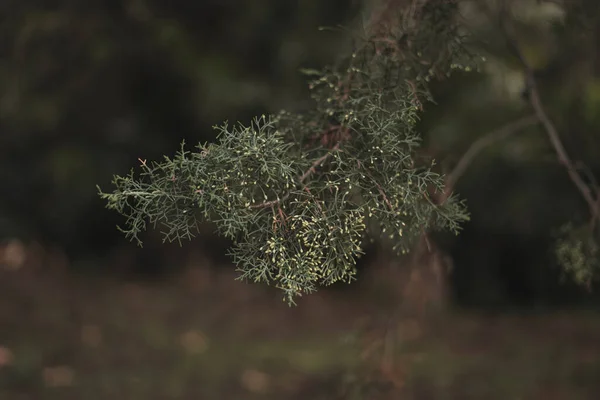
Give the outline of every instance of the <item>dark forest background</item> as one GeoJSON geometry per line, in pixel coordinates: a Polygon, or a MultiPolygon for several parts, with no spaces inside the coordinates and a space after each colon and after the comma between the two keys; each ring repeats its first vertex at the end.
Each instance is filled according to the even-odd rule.
{"type": "MultiPolygon", "coordinates": [[[[114,227],[122,220],[98,199],[95,184],[108,189],[112,177],[138,165],[138,159],[157,159],[176,152],[182,139],[191,144],[214,140],[212,126],[223,121],[248,121],[254,116],[286,108],[298,111],[309,101],[304,78],[298,71],[301,67],[316,68],[331,63],[348,48],[343,34],[319,30],[319,26],[356,26],[362,10],[358,1],[261,1],[245,2],[231,1],[98,1],[78,2],[7,1],[2,4],[1,115],[0,157],[3,193],[0,199],[0,237],[56,247],[64,251],[72,268],[122,272],[124,268],[148,275],[173,269],[169,257],[188,250],[161,245],[160,239],[150,231],[145,249],[134,249],[114,227]],[[130,266],[112,265],[109,255],[124,246],[135,255],[136,262],[130,266]]],[[[468,305],[519,305],[580,303],[592,299],[568,283],[559,285],[553,250],[554,232],[570,219],[585,218],[583,203],[542,133],[525,131],[484,151],[457,186],[457,191],[467,200],[472,216],[462,235],[446,244],[456,261],[453,277],[457,300],[468,305]]],[[[581,18],[562,30],[551,26],[563,12],[556,5],[521,1],[522,39],[538,73],[544,99],[574,159],[599,172],[598,108],[600,95],[596,20],[598,7],[588,0],[569,18],[581,18]]],[[[437,105],[428,108],[421,124],[427,153],[451,165],[479,136],[512,120],[529,105],[521,98],[522,82],[518,64],[503,47],[492,26],[480,16],[471,22],[489,57],[484,73],[456,74],[446,82],[432,84],[437,105]]],[[[208,233],[187,246],[205,248],[222,261],[223,243],[208,233]]]]}
{"type": "MultiPolygon", "coordinates": [[[[173,293],[169,306],[192,315],[206,309],[234,320],[242,312],[261,313],[240,307],[218,308],[233,293],[247,293],[249,286],[236,281],[225,253],[228,243],[214,236],[209,225],[196,240],[185,245],[163,244],[157,232],[146,233],[144,249],[126,241],[115,227],[123,221],[118,215],[105,209],[95,185],[109,190],[113,174],[123,174],[139,164],[138,159],[156,159],[176,153],[182,140],[189,144],[214,140],[213,126],[225,120],[247,122],[254,116],[286,109],[298,110],[310,104],[302,68],[317,68],[333,63],[349,46],[343,33],[317,29],[322,26],[358,26],[364,3],[357,0],[205,0],[201,1],[115,0],[3,0],[0,5],[0,199],[0,258],[7,267],[2,276],[0,346],[18,359],[18,340],[44,341],[29,334],[35,326],[33,314],[24,313],[23,301],[48,306],[59,322],[62,308],[47,299],[69,292],[66,304],[84,303],[89,298],[119,309],[120,295],[108,296],[119,284],[150,284],[152,292],[179,279],[194,258],[203,277],[225,274],[227,283],[195,309],[173,293]]],[[[482,311],[595,309],[600,296],[562,278],[553,253],[556,231],[568,221],[586,221],[587,208],[541,131],[531,127],[489,147],[479,155],[455,188],[466,201],[472,217],[459,236],[440,235],[439,242],[453,258],[452,291],[456,306],[482,311]]],[[[594,0],[568,1],[566,7],[534,0],[513,2],[519,42],[534,67],[543,100],[570,155],[600,177],[600,3],[594,0]]],[[[421,122],[425,153],[439,160],[442,166],[452,165],[476,138],[515,119],[530,107],[523,95],[523,75],[518,63],[504,47],[497,31],[483,16],[474,12],[466,16],[487,60],[482,73],[456,73],[447,81],[431,83],[436,105],[428,105],[421,122]]],[[[31,392],[30,374],[45,365],[67,364],[61,349],[47,354],[43,356],[25,355],[28,361],[4,382],[8,396],[31,392]]],[[[359,283],[325,291],[352,297],[363,286],[359,283]]],[[[154,311],[160,315],[162,294],[148,295],[154,311]]],[[[361,265],[362,277],[377,258],[369,254],[361,265]]],[[[311,299],[302,299],[299,308],[310,309],[311,299]]],[[[284,309],[295,317],[302,311],[284,309]]],[[[216,288],[221,280],[207,279],[216,288]]],[[[89,315],[82,310],[76,321],[89,315]]],[[[177,398],[197,398],[188,393],[177,398]]]]}

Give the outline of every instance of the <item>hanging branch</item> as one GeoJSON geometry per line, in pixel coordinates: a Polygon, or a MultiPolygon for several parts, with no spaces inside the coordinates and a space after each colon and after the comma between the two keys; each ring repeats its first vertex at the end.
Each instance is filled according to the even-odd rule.
{"type": "Polygon", "coordinates": [[[356,261],[362,253],[364,236],[375,234],[367,229],[367,223],[376,223],[394,240],[397,251],[405,252],[424,226],[458,232],[461,223],[469,218],[462,202],[433,203],[424,194],[428,187],[442,187],[444,178],[426,168],[415,167],[419,142],[416,126],[420,112],[418,95],[427,91],[427,81],[438,72],[448,74],[458,66],[465,69],[474,63],[453,19],[456,0],[418,0],[404,13],[404,0],[386,0],[398,6],[397,12],[383,14],[390,22],[381,21],[381,33],[373,31],[339,62],[320,71],[308,71],[316,76],[309,85],[313,105],[299,113],[283,111],[276,115],[256,117],[250,125],[214,126],[218,133],[217,142],[202,146],[199,153],[182,150],[174,157],[151,163],[141,159],[142,173],[114,177],[112,193],[99,192],[109,207],[126,217],[124,233],[134,239],[151,224],[160,226],[167,241],[191,238],[199,222],[215,222],[217,233],[235,242],[229,252],[240,273],[240,279],[273,284],[284,291],[286,301],[292,305],[296,297],[338,281],[352,281],[356,273],[356,261]],[[386,35],[403,46],[401,54],[389,44],[378,53],[373,42],[386,35]],[[366,179],[350,161],[355,160],[372,170],[375,179],[366,179]],[[400,33],[392,25],[403,17],[411,20],[400,33]],[[315,128],[325,126],[325,131],[314,137],[315,128]],[[301,201],[285,201],[297,193],[301,201]],[[329,163],[335,164],[331,169],[320,167],[329,163]],[[260,193],[264,202],[255,204],[260,193]],[[407,91],[405,81],[414,90],[407,91]],[[309,149],[301,145],[309,141],[309,149]]]}
{"type": "Polygon", "coordinates": [[[594,197],[591,190],[582,177],[571,158],[569,156],[561,140],[557,130],[554,124],[549,117],[542,103],[534,74],[533,69],[524,56],[514,36],[506,25],[506,10],[503,9],[499,19],[500,27],[509,48],[518,59],[524,68],[526,88],[529,101],[537,118],[544,128],[549,140],[556,152],[559,163],[565,166],[570,179],[575,185],[588,205],[593,221],[600,218],[600,199],[594,197]]]}

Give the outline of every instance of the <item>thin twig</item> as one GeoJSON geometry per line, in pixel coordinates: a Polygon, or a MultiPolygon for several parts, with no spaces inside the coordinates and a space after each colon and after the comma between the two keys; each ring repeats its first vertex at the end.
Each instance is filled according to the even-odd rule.
{"type": "MultiPolygon", "coordinates": [[[[328,159],[334,152],[339,151],[340,143],[338,142],[330,151],[319,158],[313,162],[310,168],[305,171],[303,175],[299,179],[299,183],[302,184],[314,173],[316,172],[316,167],[317,167],[328,159]]],[[[288,199],[290,195],[289,191],[281,198],[249,206],[252,208],[265,208],[273,206],[278,204],[288,199]]]]}
{"type": "Polygon", "coordinates": [[[389,207],[390,211],[394,211],[394,207],[388,198],[383,189],[375,179],[368,171],[365,167],[364,169],[359,161],[358,164],[359,168],[362,168],[364,174],[371,179],[371,180],[376,186],[379,192],[387,206],[389,207]]]}
{"type": "Polygon", "coordinates": [[[442,203],[449,197],[457,182],[465,172],[475,158],[482,150],[498,141],[502,140],[515,133],[527,127],[534,125],[538,122],[538,118],[534,115],[523,117],[485,134],[472,143],[468,149],[461,157],[456,165],[451,172],[446,175],[445,182],[445,190],[439,202],[442,203]]]}
{"type": "Polygon", "coordinates": [[[594,195],[599,201],[600,199],[600,186],[597,179],[596,178],[593,174],[593,172],[582,162],[580,161],[575,163],[575,167],[579,170],[586,176],[589,181],[594,193],[594,195]]]}
{"type": "Polygon", "coordinates": [[[379,184],[375,182],[376,185],[380,194],[381,194],[383,198],[385,203],[386,203],[392,212],[395,209],[387,197],[385,193],[379,184]]]}
{"type": "Polygon", "coordinates": [[[314,161],[309,169],[300,177],[299,182],[302,183],[316,171],[316,167],[317,167],[322,163],[328,159],[333,153],[334,152],[339,150],[340,145],[339,141],[331,150],[331,151],[325,154],[318,159],[314,161]]]}

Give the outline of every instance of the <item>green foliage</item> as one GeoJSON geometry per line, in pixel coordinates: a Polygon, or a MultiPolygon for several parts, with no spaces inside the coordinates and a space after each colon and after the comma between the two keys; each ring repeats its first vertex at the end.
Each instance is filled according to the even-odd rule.
{"type": "Polygon", "coordinates": [[[361,256],[363,240],[368,236],[385,235],[394,241],[397,252],[406,252],[416,237],[431,229],[449,229],[457,233],[460,223],[468,218],[463,204],[452,197],[441,204],[436,203],[436,192],[443,190],[443,177],[432,171],[432,164],[415,156],[421,139],[415,128],[425,101],[430,100],[426,84],[432,78],[445,76],[455,68],[474,69],[453,18],[455,9],[452,1],[428,1],[413,22],[406,23],[406,14],[400,14],[390,30],[366,32],[355,38],[354,51],[335,65],[322,71],[304,70],[311,78],[309,85],[314,107],[299,113],[284,111],[276,115],[257,117],[250,125],[218,126],[217,142],[199,146],[196,152],[181,150],[175,157],[156,162],[141,161],[141,173],[114,178],[115,191],[101,194],[108,206],[126,217],[125,234],[139,243],[139,234],[149,224],[162,226],[165,240],[171,241],[192,238],[200,221],[214,221],[220,234],[235,241],[231,254],[244,280],[274,284],[285,292],[285,300],[293,304],[295,297],[338,281],[350,281],[355,275],[356,259],[361,256]]]}
{"type": "Polygon", "coordinates": [[[600,247],[598,238],[593,229],[588,225],[576,227],[569,223],[561,228],[555,249],[555,253],[558,261],[566,276],[568,276],[578,284],[590,287],[593,280],[597,279],[600,271],[600,247]]]}

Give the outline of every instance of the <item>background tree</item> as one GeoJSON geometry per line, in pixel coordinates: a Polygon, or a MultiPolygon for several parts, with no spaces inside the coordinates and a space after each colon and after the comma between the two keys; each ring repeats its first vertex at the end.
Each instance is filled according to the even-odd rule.
{"type": "MultiPolygon", "coordinates": [[[[189,143],[214,139],[210,126],[223,119],[250,121],[253,116],[278,112],[280,107],[296,111],[308,108],[310,97],[298,68],[331,65],[335,54],[349,51],[349,45],[340,32],[318,32],[317,26],[353,25],[347,20],[358,12],[359,2],[304,2],[298,5],[276,2],[206,2],[192,7],[185,2],[170,2],[168,6],[151,1],[91,3],[85,7],[66,1],[47,4],[31,0],[4,2],[1,7],[11,18],[2,21],[2,111],[0,144],[2,177],[8,188],[0,200],[0,236],[5,240],[15,237],[64,250],[73,267],[116,265],[117,253],[133,253],[142,271],[169,269],[160,257],[176,251],[175,246],[158,246],[151,234],[145,236],[144,250],[128,247],[113,230],[119,215],[105,211],[90,182],[108,185],[113,173],[138,165],[137,158],[158,159],[184,139],[189,143]]],[[[590,212],[557,160],[545,134],[536,123],[505,140],[496,141],[482,151],[456,184],[456,189],[468,203],[471,218],[459,237],[436,235],[428,241],[449,252],[454,262],[452,279],[458,303],[485,306],[547,304],[592,299],[571,284],[555,285],[561,273],[554,254],[557,229],[570,221],[578,226],[587,223],[590,212]]],[[[548,2],[526,1],[512,2],[511,13],[504,16],[513,22],[513,33],[534,71],[543,103],[576,166],[586,165],[591,172],[598,174],[596,45],[597,2],[587,1],[548,2]]],[[[418,152],[441,161],[438,172],[450,172],[460,157],[480,136],[531,113],[530,105],[519,96],[524,87],[521,63],[508,51],[498,26],[472,2],[461,2],[463,20],[487,60],[480,75],[458,71],[446,80],[429,82],[436,105],[430,104],[416,128],[424,140],[418,152]]],[[[204,233],[189,249],[205,246],[210,237],[204,233]]],[[[377,11],[380,3],[369,2],[377,11]]]]}
{"type": "Polygon", "coordinates": [[[262,387],[269,398],[370,397],[392,385],[399,389],[388,398],[452,396],[490,398],[537,397],[598,397],[595,317],[586,313],[556,311],[559,306],[597,305],[598,295],[592,292],[597,240],[592,208],[569,174],[532,105],[531,75],[544,112],[578,176],[593,198],[599,171],[597,53],[599,8],[596,1],[460,1],[447,24],[423,24],[426,1],[190,1],[120,0],[89,2],[24,0],[2,2],[0,49],[0,174],[4,184],[0,202],[0,326],[11,326],[0,333],[0,397],[89,396],[243,398],[262,387]],[[113,226],[124,222],[97,194],[94,183],[109,191],[111,176],[134,167],[134,180],[118,184],[158,184],[163,189],[145,199],[163,200],[169,218],[173,239],[188,231],[191,212],[202,222],[204,207],[213,223],[200,223],[192,245],[162,244],[158,228],[139,233],[145,247],[132,246],[113,226]],[[241,270],[249,279],[269,280],[293,295],[300,288],[291,268],[304,265],[302,286],[310,290],[339,278],[358,278],[353,285],[338,284],[302,300],[302,306],[290,309],[271,298],[283,293],[263,285],[243,285],[233,280],[234,269],[224,247],[261,268],[241,270]],[[447,66],[453,74],[427,79],[429,68],[424,63],[453,52],[444,46],[455,32],[465,41],[455,49],[474,53],[480,73],[447,66]],[[332,226],[340,251],[367,252],[360,261],[338,259],[330,247],[310,248],[332,226]],[[421,319],[425,306],[445,303],[451,292],[459,311],[429,322],[421,319]],[[265,249],[252,252],[240,238],[266,244],[272,237],[293,250],[272,260],[265,249]],[[408,187],[402,202],[408,215],[391,214],[389,204],[408,187]],[[241,185],[237,172],[249,177],[264,167],[260,184],[241,185]],[[406,224],[401,241],[387,236],[394,221],[406,224]],[[506,313],[514,306],[550,308],[551,312],[506,313]],[[431,187],[408,186],[407,175],[429,182],[431,187]],[[365,232],[357,251],[347,232],[365,232]],[[278,263],[297,250],[304,263],[278,263]],[[47,388],[54,380],[76,383],[70,388],[47,388]],[[166,162],[162,155],[175,153],[183,138],[185,151],[166,162]],[[385,167],[396,163],[407,173],[398,177],[385,167]],[[423,51],[434,37],[443,51],[423,51]],[[335,208],[335,187],[348,201],[335,208]],[[395,245],[410,252],[397,258],[389,249],[395,245]],[[453,192],[461,194],[451,206],[443,200],[453,192]],[[483,313],[464,313],[464,306],[479,307],[483,313]],[[218,227],[234,240],[211,234],[218,227]],[[227,119],[241,124],[211,126],[227,119]],[[506,359],[508,347],[519,358],[506,359]],[[311,270],[310,259],[321,263],[311,270]]]}

